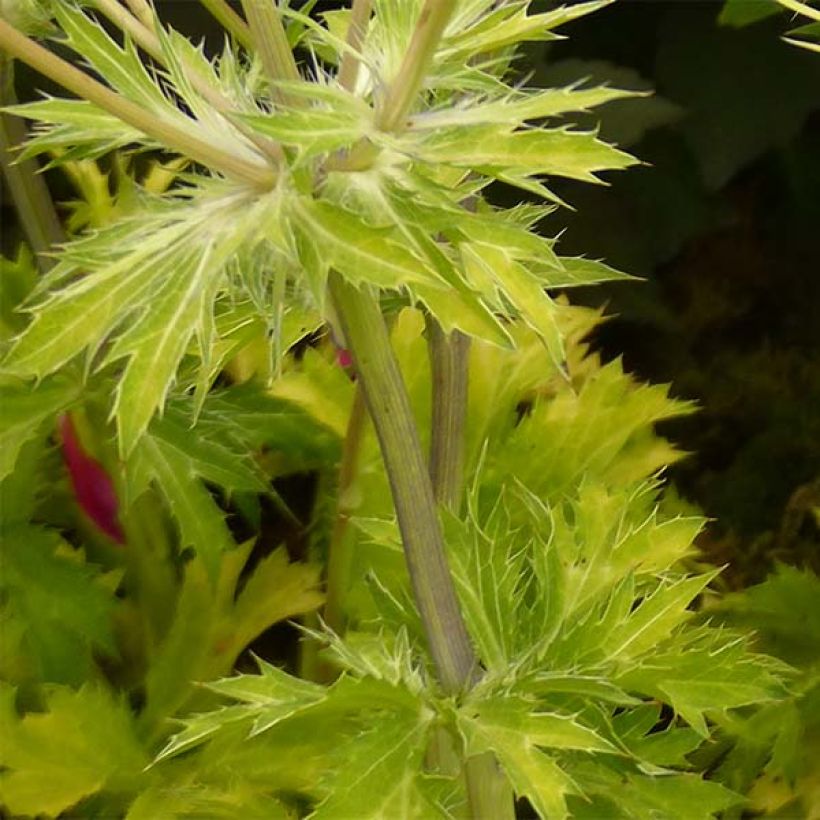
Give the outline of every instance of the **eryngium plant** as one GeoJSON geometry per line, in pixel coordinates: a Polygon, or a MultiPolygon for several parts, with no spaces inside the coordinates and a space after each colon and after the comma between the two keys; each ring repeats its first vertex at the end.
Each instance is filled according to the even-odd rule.
{"type": "MultiPolygon", "coordinates": [[[[686,771],[685,755],[709,736],[708,713],[772,698],[780,691],[774,663],[747,653],[737,635],[688,624],[688,608],[713,574],[685,575],[675,565],[688,551],[697,526],[676,520],[660,530],[645,472],[634,465],[625,486],[611,486],[594,472],[631,438],[611,442],[558,488],[539,485],[549,470],[526,471],[538,442],[518,451],[524,481],[509,462],[494,499],[486,500],[499,478],[480,460],[468,494],[461,475],[468,338],[481,350],[506,349],[505,367],[520,367],[521,341],[536,338],[557,391],[574,393],[561,312],[549,291],[623,276],[593,260],[562,257],[534,227],[553,205],[497,208],[483,196],[489,183],[505,182],[551,204],[550,176],[596,181],[596,172],[627,167],[636,161],[561,118],[628,94],[611,88],[528,89],[511,72],[516,45],[554,37],[553,28],[605,5],[594,1],[533,14],[523,2],[364,0],[318,20],[267,0],[244,0],[245,21],[217,0],[205,3],[228,29],[225,47],[216,59],[161,22],[145,1],[94,0],[88,7],[62,0],[50,6],[59,39],[88,69],[64,61],[5,20],[0,21],[0,46],[70,90],[77,99],[49,98],[12,109],[38,124],[22,155],[48,152],[60,159],[96,158],[114,149],[171,152],[191,161],[177,186],[161,194],[139,191],[127,217],[67,244],[26,305],[32,319],[10,346],[2,365],[20,407],[47,399],[60,408],[73,399],[78,373],[106,373],[114,377],[110,408],[128,485],[170,487],[183,541],[197,552],[185,579],[201,593],[209,582],[228,611],[241,561],[232,571],[222,560],[231,539],[210,540],[197,475],[208,478],[218,457],[203,455],[179,422],[180,405],[193,423],[205,417],[210,387],[237,348],[235,335],[250,319],[263,325],[269,344],[264,373],[275,384],[295,314],[304,333],[326,324],[348,349],[379,443],[396,515],[374,521],[383,550],[401,545],[410,585],[371,582],[383,626],[347,638],[315,632],[343,675],[328,688],[262,663],[259,674],[227,678],[211,687],[237,703],[193,718],[163,750],[156,767],[144,775],[145,747],[158,739],[158,717],[185,705],[176,694],[133,733],[120,701],[95,687],[47,693],[41,720],[58,727],[66,716],[85,757],[102,747],[106,764],[83,780],[74,800],[93,795],[87,811],[112,813],[142,787],[127,816],[189,815],[215,803],[244,814],[292,816],[307,805],[316,817],[512,817],[509,784],[545,818],[612,812],[639,818],[655,812],[709,816],[734,800],[732,794],[686,771]],[[426,317],[435,377],[431,477],[384,317],[403,305],[420,308],[426,317]],[[221,752],[239,742],[257,763],[227,786],[208,784],[221,752]],[[174,753],[207,742],[204,752],[177,766],[174,753]],[[112,728],[95,740],[83,730],[96,718],[112,728]],[[94,18],[100,13],[124,33],[120,44],[94,18]],[[193,800],[171,805],[165,799],[191,788],[193,800]],[[299,758],[298,771],[280,764],[283,754],[299,758]],[[663,703],[678,716],[661,721],[663,703]]],[[[43,807],[24,790],[29,771],[25,750],[37,736],[38,718],[4,710],[11,743],[3,777],[11,811],[56,813],[70,806],[55,798],[43,807]]],[[[531,421],[509,436],[523,444],[549,413],[536,390],[531,421]]],[[[581,421],[585,437],[595,435],[592,413],[581,421]]]]}

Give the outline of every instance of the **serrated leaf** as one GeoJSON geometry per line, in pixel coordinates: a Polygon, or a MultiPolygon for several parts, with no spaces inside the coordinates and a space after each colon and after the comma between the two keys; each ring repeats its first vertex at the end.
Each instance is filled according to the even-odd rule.
{"type": "Polygon", "coordinates": [[[522,265],[494,246],[475,242],[460,246],[468,276],[472,276],[474,284],[480,291],[496,287],[520,314],[523,319],[538,333],[556,364],[561,367],[564,361],[564,348],[561,333],[555,315],[557,308],[536,278],[522,265]]]}
{"type": "Polygon", "coordinates": [[[349,147],[358,140],[366,137],[372,127],[368,115],[369,109],[363,105],[360,111],[340,111],[336,109],[278,110],[270,115],[242,115],[241,119],[256,131],[285,144],[297,147],[303,159],[349,147]]]}
{"type": "Polygon", "coordinates": [[[624,622],[610,634],[609,657],[627,660],[637,656],[659,644],[689,617],[687,609],[694,599],[719,572],[716,571],[702,575],[680,579],[663,585],[645,597],[624,622]]]}
{"type": "Polygon", "coordinates": [[[476,126],[471,128],[444,130],[423,141],[416,149],[426,161],[476,169],[524,169],[527,176],[539,174],[554,175],[590,182],[597,182],[594,172],[627,168],[637,162],[632,157],[598,140],[594,133],[576,132],[565,130],[540,130],[505,132],[495,127],[476,126]]]}
{"type": "Polygon", "coordinates": [[[467,754],[494,753],[509,779],[517,795],[528,799],[539,816],[545,820],[568,817],[566,796],[579,791],[573,780],[558,764],[554,757],[540,750],[540,746],[560,748],[583,748],[609,750],[607,743],[593,732],[575,723],[571,717],[533,714],[531,703],[507,697],[477,703],[476,714],[471,715],[463,709],[458,713],[458,725],[467,742],[467,754]]]}
{"type": "Polygon", "coordinates": [[[437,274],[399,240],[391,228],[377,227],[366,222],[351,212],[327,202],[303,198],[294,203],[294,209],[301,222],[300,229],[305,231],[312,237],[312,241],[323,246],[323,259],[355,285],[368,283],[387,288],[398,288],[418,282],[434,286],[441,284],[437,274]]]}
{"type": "Polygon", "coordinates": [[[646,662],[633,665],[616,676],[615,682],[628,689],[650,695],[668,703],[704,738],[709,734],[705,718],[708,714],[751,704],[769,701],[783,696],[784,688],[780,676],[785,669],[774,659],[748,653],[742,640],[717,628],[691,628],[688,634],[670,646],[656,649],[646,662]]]}
{"type": "Polygon", "coordinates": [[[558,257],[558,265],[543,268],[539,266],[533,269],[546,287],[551,288],[581,287],[596,284],[607,281],[641,281],[636,277],[619,271],[600,261],[579,257],[558,257]]]}
{"type": "Polygon", "coordinates": [[[227,527],[223,513],[198,477],[195,463],[187,453],[160,437],[154,437],[149,433],[142,437],[127,462],[126,469],[129,496],[134,499],[153,481],[157,484],[179,526],[181,549],[193,546],[214,581],[218,575],[220,554],[231,549],[235,544],[227,527]]]}
{"type": "Polygon", "coordinates": [[[310,816],[311,820],[328,820],[332,818],[351,817],[390,820],[397,817],[419,820],[423,818],[445,818],[445,814],[429,803],[420,787],[421,769],[430,721],[419,714],[408,713],[400,715],[391,715],[387,721],[346,741],[338,750],[339,760],[344,762],[329,780],[330,794],[310,816]]]}
{"type": "Polygon", "coordinates": [[[240,675],[207,684],[210,690],[240,700],[241,704],[202,714],[182,720],[185,727],[182,732],[175,734],[157,756],[156,761],[172,756],[203,742],[229,724],[238,721],[246,721],[257,734],[323,701],[327,696],[328,689],[316,684],[296,678],[264,662],[260,662],[260,675],[240,675]]]}
{"type": "Polygon", "coordinates": [[[0,745],[0,802],[15,815],[44,815],[56,817],[84,798],[109,785],[134,785],[147,761],[135,734],[129,710],[122,700],[117,700],[100,685],[86,685],[78,691],[56,686],[46,693],[46,711],[29,713],[20,718],[15,714],[13,690],[2,687],[2,729],[3,741],[0,745]]]}
{"type": "Polygon", "coordinates": [[[53,419],[72,404],[79,395],[80,389],[72,380],[60,377],[53,377],[32,385],[9,381],[0,384],[0,481],[10,474],[24,445],[38,436],[48,420],[53,419]]]}
{"type": "Polygon", "coordinates": [[[423,113],[411,118],[410,127],[416,130],[438,129],[447,127],[492,124],[508,126],[523,123],[528,120],[549,118],[572,112],[586,111],[610,101],[644,95],[644,93],[601,86],[587,89],[553,88],[510,97],[504,100],[485,102],[471,99],[445,110],[435,110],[423,113]]]}
{"type": "Polygon", "coordinates": [[[279,547],[257,564],[239,593],[231,613],[224,626],[237,653],[271,625],[280,621],[315,610],[324,602],[324,594],[319,590],[320,576],[320,566],[313,564],[290,563],[285,547],[279,547]]]}
{"type": "Polygon", "coordinates": [[[58,549],[64,545],[57,532],[26,525],[21,525],[4,530],[2,544],[2,575],[0,581],[9,610],[18,617],[24,629],[28,651],[32,654],[33,666],[44,680],[78,683],[91,673],[93,649],[102,650],[112,655],[116,652],[113,630],[114,597],[96,581],[99,574],[97,568],[58,554],[58,549]]]}
{"type": "Polygon", "coordinates": [[[489,14],[480,18],[476,24],[446,39],[442,53],[449,59],[464,59],[469,56],[495,52],[506,47],[529,41],[557,39],[556,35],[551,34],[551,30],[565,23],[606,6],[611,0],[595,0],[566,6],[561,6],[548,12],[527,16],[528,2],[510,3],[508,8],[495,9],[496,15],[489,14]]]}

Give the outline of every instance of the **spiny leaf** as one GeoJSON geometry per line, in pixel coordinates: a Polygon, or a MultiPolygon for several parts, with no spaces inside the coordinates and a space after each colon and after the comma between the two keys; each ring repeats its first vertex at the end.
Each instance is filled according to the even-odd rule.
{"type": "Polygon", "coordinates": [[[323,256],[327,263],[336,269],[354,284],[370,283],[387,288],[399,288],[406,284],[417,282],[441,286],[438,275],[396,238],[392,229],[373,226],[352,213],[329,203],[302,197],[294,206],[297,215],[302,221],[301,228],[312,235],[312,241],[323,245],[323,256]]]}
{"type": "Polygon", "coordinates": [[[562,337],[555,317],[556,307],[536,278],[522,265],[494,246],[475,242],[461,245],[461,251],[468,273],[473,279],[474,286],[486,293],[495,288],[511,303],[525,321],[538,333],[556,364],[561,368],[565,357],[562,337]]]}
{"type": "Polygon", "coordinates": [[[692,629],[678,641],[658,648],[645,663],[632,663],[617,675],[616,682],[625,688],[651,695],[669,703],[703,738],[709,736],[705,715],[754,703],[766,702],[783,696],[784,690],[780,677],[785,668],[774,659],[749,653],[742,640],[736,636],[718,629],[702,627],[692,629]]]}
{"type": "Polygon", "coordinates": [[[14,815],[44,815],[56,817],[82,799],[103,789],[107,784],[133,787],[147,762],[145,754],[136,737],[127,705],[98,685],[87,684],[77,691],[62,687],[51,688],[46,695],[46,711],[28,713],[21,718],[15,713],[13,690],[4,685],[0,691],[0,713],[3,741],[0,745],[0,802],[14,815]]]}
{"type": "Polygon", "coordinates": [[[324,602],[324,596],[319,590],[320,566],[290,562],[285,547],[279,547],[257,565],[239,593],[229,618],[225,622],[224,627],[236,652],[240,651],[272,624],[316,609],[324,602]]]}
{"type": "Polygon", "coordinates": [[[391,715],[389,720],[344,742],[338,750],[339,760],[344,762],[329,779],[330,794],[309,817],[313,820],[328,820],[332,818],[351,817],[387,820],[398,817],[419,820],[430,818],[446,818],[446,814],[428,801],[420,788],[420,769],[425,750],[429,723],[423,716],[410,713],[402,715],[391,715]]]}
{"type": "Polygon", "coordinates": [[[589,89],[560,88],[549,89],[511,96],[507,99],[492,101],[469,99],[450,108],[425,112],[412,118],[410,127],[416,130],[438,129],[447,127],[492,124],[507,126],[523,123],[528,120],[549,118],[572,112],[586,111],[593,107],[615,100],[644,95],[640,92],[621,90],[604,86],[589,89]]]}
{"type": "Polygon", "coordinates": [[[445,129],[422,141],[416,149],[427,162],[442,163],[479,170],[486,168],[520,169],[530,176],[538,174],[555,175],[591,182],[598,181],[593,172],[626,168],[637,162],[632,157],[598,140],[594,133],[576,132],[565,130],[538,130],[506,132],[494,126],[475,126],[477,127],[445,129]]]}
{"type": "Polygon", "coordinates": [[[567,817],[566,796],[579,791],[572,778],[560,767],[554,756],[539,749],[585,749],[589,751],[613,751],[612,747],[594,732],[578,724],[570,717],[536,713],[531,702],[505,697],[475,703],[473,715],[466,707],[459,710],[458,725],[467,742],[467,754],[478,754],[489,751],[495,754],[518,795],[527,798],[543,820],[567,817]]]}

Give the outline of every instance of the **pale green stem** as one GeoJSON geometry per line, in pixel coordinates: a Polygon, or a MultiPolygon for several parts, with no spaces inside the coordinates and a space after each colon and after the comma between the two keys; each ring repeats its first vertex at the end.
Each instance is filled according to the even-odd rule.
{"type": "MultiPolygon", "coordinates": [[[[3,112],[0,116],[0,162],[3,174],[27,241],[36,257],[39,269],[44,273],[52,267],[55,262],[47,254],[56,245],[65,241],[65,236],[48,189],[35,161],[31,159],[21,161],[15,159],[14,153],[20,149],[27,136],[23,120],[3,112]]],[[[3,55],[0,55],[0,104],[7,105],[16,102],[13,84],[13,63],[3,55]]]]}
{"type": "Polygon", "coordinates": [[[405,386],[394,355],[378,301],[371,292],[358,290],[332,271],[329,281],[330,294],[340,319],[345,340],[351,352],[380,444],[401,534],[412,587],[440,682],[445,691],[452,694],[466,689],[472,682],[477,671],[475,656],[462,616],[447,562],[443,537],[427,468],[405,386]]]}
{"type": "Polygon", "coordinates": [[[351,91],[355,89],[360,65],[360,61],[356,55],[361,50],[366,34],[372,6],[372,0],[354,0],[351,12],[351,17],[345,41],[350,48],[343,55],[337,79],[340,85],[344,88],[351,91]]]}
{"type": "Polygon", "coordinates": [[[253,43],[250,31],[244,20],[223,0],[199,0],[202,4],[215,19],[246,49],[250,49],[253,43]]]}
{"type": "Polygon", "coordinates": [[[146,28],[151,28],[154,17],[154,13],[149,3],[145,0],[124,0],[131,11],[131,12],[146,28]]]}
{"type": "MultiPolygon", "coordinates": [[[[131,14],[116,0],[93,0],[96,7],[112,22],[131,37],[143,50],[159,63],[167,65],[165,55],[156,32],[156,17],[150,16],[148,24],[131,14]]],[[[236,110],[232,102],[214,87],[183,58],[181,64],[188,80],[196,91],[219,113],[229,115],[236,110]]],[[[284,153],[279,145],[256,134],[239,120],[233,119],[231,123],[268,156],[278,163],[284,160],[284,153]]]]}
{"type": "Polygon", "coordinates": [[[270,189],[276,182],[276,172],[265,163],[252,163],[232,155],[186,130],[158,119],[155,115],[111,90],[64,60],[58,57],[0,18],[0,48],[22,61],[76,95],[89,101],[121,120],[168,147],[228,176],[262,189],[270,189]]]}
{"type": "Polygon", "coordinates": [[[389,88],[377,120],[378,126],[385,131],[402,130],[405,125],[405,118],[420,91],[435,53],[436,48],[457,5],[456,0],[426,0],[421,12],[406,55],[397,75],[389,88]]]}
{"type": "MultiPolygon", "coordinates": [[[[259,54],[268,77],[272,80],[298,81],[300,77],[297,66],[288,42],[278,9],[273,0],[241,0],[248,21],[254,44],[259,54]]],[[[271,90],[273,98],[285,104],[289,101],[288,96],[275,86],[271,90]]]]}

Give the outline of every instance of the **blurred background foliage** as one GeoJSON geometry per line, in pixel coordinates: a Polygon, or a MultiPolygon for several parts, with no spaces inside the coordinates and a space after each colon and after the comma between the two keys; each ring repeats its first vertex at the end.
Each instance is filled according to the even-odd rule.
{"type": "Polygon", "coordinates": [[[561,250],[568,254],[583,253],[645,278],[644,284],[607,284],[585,298],[615,314],[594,339],[606,359],[623,354],[626,368],[646,380],[672,383],[674,396],[699,401],[703,412],[667,423],[661,431],[693,455],[671,469],[670,476],[680,495],[716,519],[700,542],[711,561],[730,564],[723,579],[734,588],[761,581],[777,561],[819,569],[820,541],[815,510],[820,503],[820,371],[820,288],[816,233],[820,220],[820,59],[781,40],[795,23],[770,2],[733,0],[729,3],[658,2],[620,2],[576,24],[568,41],[546,44],[530,56],[536,84],[550,85],[585,76],[621,87],[654,90],[654,97],[611,103],[599,111],[601,135],[625,145],[647,165],[610,178],[610,188],[563,184],[557,192],[578,210],[557,210],[550,227],[566,227],[561,250]]]}

